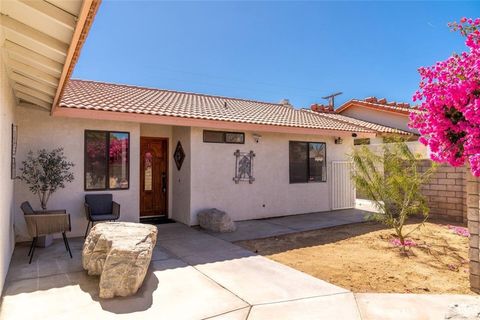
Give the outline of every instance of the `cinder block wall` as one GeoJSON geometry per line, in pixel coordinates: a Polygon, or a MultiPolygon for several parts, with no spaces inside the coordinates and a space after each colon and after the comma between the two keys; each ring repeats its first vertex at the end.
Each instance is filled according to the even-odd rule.
{"type": "MultiPolygon", "coordinates": [[[[429,183],[422,186],[422,192],[426,197],[429,203],[430,211],[430,217],[435,218],[441,218],[453,221],[462,222],[467,222],[466,191],[466,167],[453,167],[448,164],[438,164],[437,171],[433,174],[429,183]]],[[[420,160],[419,169],[424,171],[431,167],[433,161],[429,160],[420,160]]]]}
{"type": "Polygon", "coordinates": [[[469,277],[470,281],[471,289],[475,292],[480,294],[480,217],[480,203],[479,199],[480,189],[480,179],[472,175],[467,168],[466,174],[467,184],[467,206],[468,228],[470,233],[469,242],[469,269],[470,273],[469,277]]]}

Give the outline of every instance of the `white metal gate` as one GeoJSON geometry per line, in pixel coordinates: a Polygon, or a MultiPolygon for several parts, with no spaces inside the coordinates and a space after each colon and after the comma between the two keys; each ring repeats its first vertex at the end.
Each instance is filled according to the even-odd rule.
{"type": "Polygon", "coordinates": [[[332,185],[332,209],[340,209],[351,208],[355,207],[355,199],[356,197],[354,184],[351,179],[351,176],[353,168],[353,163],[348,161],[332,161],[332,165],[331,168],[332,172],[331,177],[332,185]]]}

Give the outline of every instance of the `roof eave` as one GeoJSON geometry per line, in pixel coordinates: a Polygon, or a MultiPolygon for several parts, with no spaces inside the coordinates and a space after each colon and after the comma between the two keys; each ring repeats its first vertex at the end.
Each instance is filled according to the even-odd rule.
{"type": "MultiPolygon", "coordinates": [[[[378,130],[370,128],[362,124],[355,123],[349,122],[351,121],[335,118],[336,122],[337,121],[349,124],[353,126],[355,126],[362,129],[363,130],[370,130],[374,132],[378,135],[383,135],[387,134],[396,135],[411,135],[412,133],[399,129],[383,125],[376,123],[370,122],[363,120],[357,119],[347,116],[339,114],[338,115],[343,117],[346,118],[350,118],[355,120],[372,124],[386,128],[396,131],[397,132],[391,132],[378,130]]],[[[326,114],[321,112],[315,111],[311,111],[308,109],[303,109],[303,111],[308,112],[313,112],[313,113],[323,117],[328,118],[328,113],[326,114]]]]}
{"type": "Polygon", "coordinates": [[[409,116],[411,112],[407,111],[397,110],[388,109],[388,107],[384,107],[382,108],[381,106],[377,107],[369,105],[368,104],[367,102],[362,101],[354,99],[353,99],[340,106],[337,110],[336,108],[335,112],[340,114],[344,111],[353,106],[356,106],[370,109],[383,112],[391,113],[399,115],[409,116]]]}
{"type": "Polygon", "coordinates": [[[64,91],[67,82],[71,75],[79,57],[81,49],[86,39],[93,22],[95,16],[101,3],[101,0],[83,0],[82,6],[71,42],[67,54],[65,63],[63,67],[58,86],[55,95],[51,110],[51,115],[54,115],[59,107],[59,103],[64,91]]]}
{"type": "Polygon", "coordinates": [[[204,127],[216,129],[253,131],[298,134],[337,136],[345,137],[354,133],[360,134],[365,137],[375,137],[377,132],[370,130],[357,131],[349,130],[323,129],[303,127],[284,126],[280,125],[251,123],[193,118],[173,116],[168,116],[139,113],[118,112],[112,111],[83,109],[61,106],[56,109],[54,116],[62,117],[119,121],[156,124],[161,125],[186,126],[191,127],[204,127]]]}

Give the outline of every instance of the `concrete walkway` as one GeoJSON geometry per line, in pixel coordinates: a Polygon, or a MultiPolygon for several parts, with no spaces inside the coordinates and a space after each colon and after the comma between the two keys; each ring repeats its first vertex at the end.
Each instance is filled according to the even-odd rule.
{"type": "Polygon", "coordinates": [[[72,239],[71,243],[74,259],[68,257],[61,240],[57,240],[50,248],[37,249],[34,261],[30,266],[27,260],[28,244],[18,244],[13,255],[4,291],[0,314],[0,319],[203,319],[250,319],[441,319],[438,315],[454,303],[480,304],[474,297],[450,296],[438,300],[434,297],[427,300],[413,298],[401,304],[395,304],[400,298],[394,297],[384,300],[385,295],[354,295],[349,291],[247,251],[228,242],[176,223],[159,226],[159,235],[151,265],[143,285],[137,294],[131,297],[106,300],[98,298],[98,278],[89,276],[81,269],[81,251],[83,238],[72,239]],[[427,314],[433,317],[415,317],[424,314],[428,303],[435,309],[427,314]]]}
{"type": "Polygon", "coordinates": [[[360,294],[355,294],[356,300],[363,320],[375,320],[379,319],[386,320],[438,320],[442,319],[461,320],[476,320],[480,319],[480,296],[443,294],[445,295],[421,294],[392,294],[362,293],[360,294]]]}
{"type": "Polygon", "coordinates": [[[221,239],[231,242],[264,238],[287,234],[313,230],[365,221],[365,217],[371,212],[355,209],[347,209],[341,210],[294,215],[282,217],[253,220],[249,220],[236,222],[237,230],[231,233],[217,233],[200,230],[221,239]]]}
{"type": "Polygon", "coordinates": [[[13,256],[4,292],[0,315],[0,319],[111,319],[115,318],[136,319],[311,319],[360,319],[354,296],[348,291],[257,255],[232,244],[180,224],[159,225],[159,235],[150,269],[141,290],[133,297],[105,300],[98,298],[98,278],[88,276],[81,268],[81,250],[83,239],[71,239],[74,259],[68,258],[61,240],[49,248],[37,249],[35,261],[28,266],[27,255],[28,245],[18,245],[13,256]]]}

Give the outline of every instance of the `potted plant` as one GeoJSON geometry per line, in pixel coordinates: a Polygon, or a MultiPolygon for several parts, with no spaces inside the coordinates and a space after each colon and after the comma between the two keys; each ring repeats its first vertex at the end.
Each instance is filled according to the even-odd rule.
{"type": "MultiPolygon", "coordinates": [[[[22,166],[20,169],[20,174],[19,179],[27,184],[30,190],[33,194],[38,196],[43,211],[47,210],[47,204],[52,194],[61,188],[65,188],[65,184],[74,181],[74,176],[71,170],[74,166],[73,162],[69,162],[63,152],[63,148],[58,148],[50,151],[43,149],[39,150],[34,154],[31,150],[28,154],[26,160],[22,161],[22,166]]],[[[37,241],[46,246],[51,239],[40,239],[37,241]]]]}

